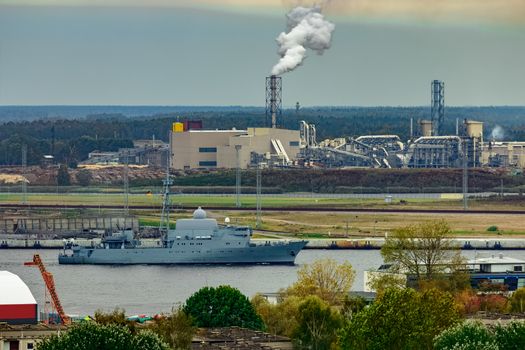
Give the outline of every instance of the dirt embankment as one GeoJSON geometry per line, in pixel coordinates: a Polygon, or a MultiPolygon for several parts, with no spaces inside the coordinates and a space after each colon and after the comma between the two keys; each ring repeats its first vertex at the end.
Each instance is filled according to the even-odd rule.
{"type": "MultiPolygon", "coordinates": [[[[462,191],[462,169],[276,169],[262,171],[262,185],[265,193],[299,192],[340,193],[404,193],[431,192],[444,193],[462,191]]],[[[499,192],[502,188],[509,192],[525,192],[525,176],[512,174],[502,169],[470,169],[468,175],[469,188],[470,192],[495,191],[499,192]]],[[[189,187],[197,192],[199,187],[207,187],[206,191],[212,193],[212,188],[217,188],[222,193],[227,191],[226,187],[235,187],[235,170],[211,170],[173,171],[174,186],[189,187]]],[[[107,166],[93,165],[69,170],[71,185],[85,185],[86,173],[91,185],[122,185],[126,170],[123,165],[107,166]]],[[[20,167],[0,167],[0,185],[6,184],[20,183],[25,177],[30,185],[55,186],[58,168],[54,167],[43,168],[35,166],[24,169],[20,167]]],[[[145,166],[137,166],[129,165],[128,175],[131,186],[150,185],[160,185],[165,173],[164,169],[145,166]]],[[[256,175],[254,170],[245,170],[242,174],[242,188],[255,190],[256,175]]]]}
{"type": "MultiPolygon", "coordinates": [[[[31,166],[24,169],[21,167],[6,167],[0,168],[0,185],[13,185],[20,184],[26,179],[28,184],[39,186],[56,186],[58,168],[54,167],[48,167],[44,168],[37,166],[31,166]]],[[[81,173],[88,176],[88,183],[91,185],[113,185],[122,184],[126,171],[125,167],[121,166],[96,166],[83,168],[68,169],[71,185],[82,185],[81,173]]],[[[139,182],[158,181],[159,185],[161,180],[165,175],[164,169],[144,166],[129,166],[128,171],[128,175],[130,183],[139,182]]]]}

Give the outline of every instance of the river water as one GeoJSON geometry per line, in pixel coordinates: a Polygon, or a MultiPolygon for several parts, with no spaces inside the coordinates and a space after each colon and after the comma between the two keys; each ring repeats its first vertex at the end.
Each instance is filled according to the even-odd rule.
{"type": "MultiPolygon", "coordinates": [[[[44,285],[37,267],[22,266],[24,261],[30,261],[35,253],[40,254],[49,271],[53,273],[58,293],[64,308],[68,314],[79,315],[91,314],[98,309],[109,311],[116,307],[124,308],[127,314],[153,314],[170,311],[172,307],[184,302],[189,296],[203,286],[217,286],[223,284],[231,285],[250,297],[259,292],[275,292],[290,285],[296,281],[296,274],[300,265],[313,262],[317,259],[330,257],[340,262],[349,261],[357,272],[353,287],[354,290],[363,290],[363,274],[365,270],[378,267],[382,262],[379,250],[304,250],[298,255],[295,266],[276,266],[266,265],[244,266],[149,266],[145,265],[125,266],[67,265],[59,265],[57,260],[58,250],[0,250],[0,270],[7,270],[20,276],[31,290],[41,308],[44,301],[44,285]]],[[[525,259],[525,251],[505,251],[503,255],[525,259]]],[[[485,251],[477,254],[487,256],[500,253],[496,251],[485,251]]],[[[474,251],[465,251],[464,255],[469,258],[474,256],[474,251]]]]}

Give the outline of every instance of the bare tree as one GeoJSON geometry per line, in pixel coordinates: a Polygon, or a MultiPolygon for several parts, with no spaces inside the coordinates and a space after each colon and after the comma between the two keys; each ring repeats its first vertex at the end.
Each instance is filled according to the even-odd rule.
{"type": "Polygon", "coordinates": [[[415,276],[418,281],[425,279],[431,280],[440,274],[455,271],[460,260],[457,248],[456,251],[450,238],[451,231],[449,225],[443,220],[437,221],[431,221],[399,228],[393,231],[387,238],[385,244],[381,249],[381,253],[386,263],[392,263],[394,267],[399,272],[404,272],[415,276]]]}

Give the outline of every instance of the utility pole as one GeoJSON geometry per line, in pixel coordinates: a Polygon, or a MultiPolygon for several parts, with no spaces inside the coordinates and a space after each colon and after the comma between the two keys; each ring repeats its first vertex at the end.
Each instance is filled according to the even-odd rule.
{"type": "Polygon", "coordinates": [[[463,208],[465,211],[468,210],[468,151],[467,147],[468,147],[466,140],[463,143],[463,176],[462,180],[463,198],[463,208]]]}
{"type": "Polygon", "coordinates": [[[126,218],[128,215],[129,217],[129,149],[126,154],[125,160],[124,179],[125,202],[125,208],[124,206],[126,218]]]}
{"type": "Polygon", "coordinates": [[[261,222],[261,188],[262,184],[261,179],[261,169],[259,164],[257,164],[256,175],[256,228],[260,230],[261,222]]]}
{"type": "Polygon", "coordinates": [[[22,204],[27,204],[27,184],[25,176],[26,175],[27,161],[27,145],[23,143],[22,148],[22,169],[23,174],[22,185],[22,189],[23,195],[22,200],[22,204]]]}
{"type": "Polygon", "coordinates": [[[239,208],[241,207],[241,198],[240,200],[241,192],[241,172],[240,155],[241,145],[235,145],[236,155],[236,207],[239,208]]]}

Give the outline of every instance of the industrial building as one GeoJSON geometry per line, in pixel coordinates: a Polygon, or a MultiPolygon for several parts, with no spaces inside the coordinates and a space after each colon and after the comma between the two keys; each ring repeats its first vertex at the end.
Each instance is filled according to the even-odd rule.
{"type": "Polygon", "coordinates": [[[152,139],[150,140],[134,140],[134,148],[122,148],[115,152],[103,152],[96,150],[88,154],[88,159],[82,162],[81,164],[101,164],[106,165],[117,164],[146,165],[165,168],[167,166],[169,157],[169,149],[168,144],[160,140],[152,139]]]}
{"type": "Polygon", "coordinates": [[[303,147],[301,151],[301,164],[308,166],[335,167],[426,168],[447,168],[491,166],[508,166],[521,167],[525,165],[524,143],[488,143],[489,148],[484,144],[483,135],[483,122],[465,119],[461,124],[456,120],[456,133],[452,135],[444,135],[443,128],[445,114],[444,97],[444,85],[443,81],[433,80],[431,84],[431,120],[420,120],[418,130],[414,130],[412,119],[410,126],[410,138],[405,145],[397,135],[367,135],[354,138],[339,138],[317,142],[315,138],[315,126],[306,122],[301,121],[301,134],[303,147]]]}
{"type": "Polygon", "coordinates": [[[466,119],[461,123],[456,119],[456,133],[449,135],[444,134],[445,108],[444,82],[437,80],[431,81],[431,102],[429,119],[419,120],[415,129],[412,118],[410,124],[410,138],[405,142],[397,135],[365,135],[354,138],[343,137],[318,141],[316,126],[305,121],[300,121],[298,131],[279,128],[283,125],[282,104],[282,78],[277,76],[266,77],[266,127],[258,128],[215,130],[204,130],[202,121],[185,120],[173,123],[169,138],[169,145],[155,140],[140,140],[135,142],[134,148],[121,149],[117,152],[92,152],[87,163],[124,163],[166,167],[180,170],[225,168],[276,167],[288,167],[292,166],[338,168],[351,167],[396,168],[449,168],[489,166],[496,167],[525,167],[525,143],[509,142],[483,142],[483,122],[466,119]]]}
{"type": "Polygon", "coordinates": [[[179,126],[174,125],[173,129],[170,134],[171,154],[171,168],[178,169],[236,168],[238,161],[240,167],[245,169],[258,164],[263,164],[267,166],[288,166],[297,160],[300,149],[300,138],[299,131],[274,128],[249,128],[245,130],[181,130],[179,126]]]}
{"type": "Polygon", "coordinates": [[[19,276],[7,271],[0,271],[0,322],[4,322],[8,324],[36,324],[38,320],[38,310],[37,303],[31,292],[25,283],[21,280],[19,276]]]}
{"type": "Polygon", "coordinates": [[[483,123],[477,121],[465,120],[461,129],[458,128],[458,135],[430,136],[429,131],[434,129],[432,122],[426,121],[421,121],[421,133],[423,136],[418,138],[408,146],[406,154],[406,166],[413,168],[447,168],[462,167],[465,161],[468,167],[477,167],[481,166],[481,162],[483,146],[483,123]]]}
{"type": "Polygon", "coordinates": [[[282,123],[282,78],[275,76],[266,77],[266,122],[269,127],[257,128],[248,128],[244,130],[233,129],[229,130],[206,130],[202,128],[202,123],[193,121],[174,122],[170,134],[170,166],[174,169],[203,169],[226,168],[273,167],[286,167],[296,164],[301,148],[302,130],[290,130],[279,128],[282,123]]]}
{"type": "Polygon", "coordinates": [[[525,168],[525,142],[503,142],[491,141],[484,144],[482,155],[482,163],[492,167],[502,167],[525,168]]]}

